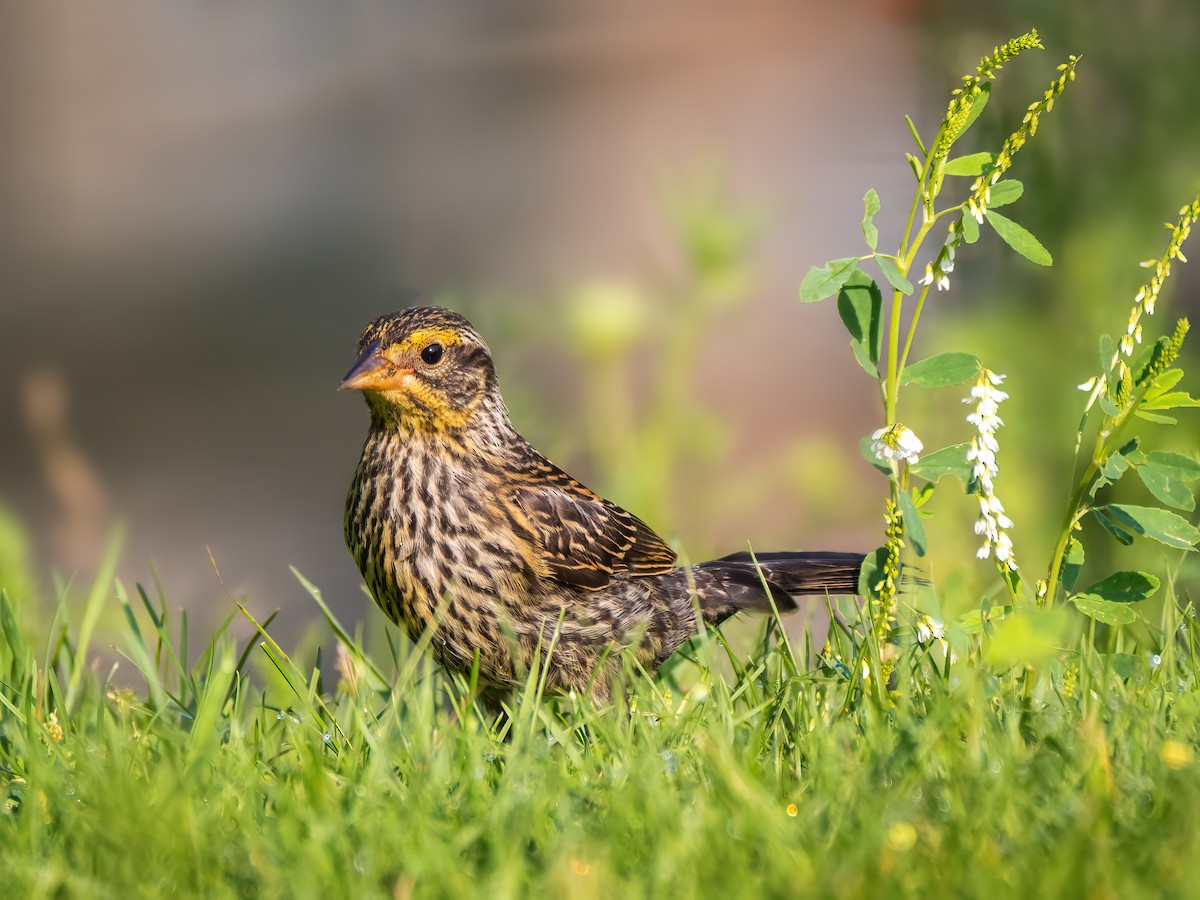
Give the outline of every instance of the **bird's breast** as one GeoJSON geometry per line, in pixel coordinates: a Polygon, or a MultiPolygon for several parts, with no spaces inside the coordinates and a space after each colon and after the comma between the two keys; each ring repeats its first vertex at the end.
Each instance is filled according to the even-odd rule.
{"type": "Polygon", "coordinates": [[[401,440],[385,433],[369,437],[348,499],[346,519],[347,541],[374,597],[389,616],[404,625],[414,637],[431,625],[442,606],[481,640],[498,627],[498,608],[518,602],[528,593],[532,576],[498,502],[497,479],[482,462],[464,449],[428,440],[401,440]]]}

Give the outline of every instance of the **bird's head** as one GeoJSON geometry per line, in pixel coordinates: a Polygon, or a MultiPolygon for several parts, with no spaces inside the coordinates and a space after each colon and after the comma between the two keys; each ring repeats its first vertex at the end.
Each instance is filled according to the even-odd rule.
{"type": "Polygon", "coordinates": [[[496,375],[488,346],[466,318],[453,311],[437,307],[413,307],[379,317],[367,326],[359,339],[358,358],[339,386],[343,390],[362,390],[377,421],[421,430],[441,430],[465,427],[483,402],[496,395],[496,375]]]}

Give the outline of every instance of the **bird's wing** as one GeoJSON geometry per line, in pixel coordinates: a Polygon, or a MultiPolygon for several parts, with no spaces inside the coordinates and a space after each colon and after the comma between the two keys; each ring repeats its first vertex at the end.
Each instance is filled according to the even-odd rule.
{"type": "Polygon", "coordinates": [[[637,517],[596,494],[545,460],[536,460],[515,480],[511,489],[511,507],[517,532],[529,543],[532,554],[545,574],[567,584],[592,590],[604,588],[615,574],[653,575],[667,572],[674,568],[676,554],[654,531],[637,517]]]}

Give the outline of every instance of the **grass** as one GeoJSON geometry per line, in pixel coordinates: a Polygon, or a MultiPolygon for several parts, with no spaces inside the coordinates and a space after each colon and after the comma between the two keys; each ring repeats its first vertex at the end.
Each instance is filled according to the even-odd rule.
{"type": "Polygon", "coordinates": [[[962,896],[1187,896],[1200,875],[1197,656],[1200,628],[1171,601],[1147,634],[1160,636],[1156,658],[1122,651],[1124,637],[1077,633],[1066,648],[1039,657],[1033,686],[987,634],[949,625],[944,639],[921,644],[904,628],[890,692],[847,677],[858,639],[838,628],[817,668],[768,621],[754,647],[736,653],[718,638],[699,638],[658,681],[632,671],[616,707],[598,711],[577,698],[541,699],[535,671],[499,732],[467,698],[470,686],[442,675],[425,656],[389,632],[389,650],[373,661],[313,594],[339,648],[326,686],[319,667],[290,660],[262,628],[249,647],[239,647],[223,627],[196,661],[185,659],[186,625],[140,589],[130,596],[103,576],[81,607],[63,598],[48,638],[20,627],[9,597],[0,598],[0,897],[246,896],[865,896],[928,894],[962,896]],[[124,609],[124,631],[115,648],[143,673],[143,690],[116,689],[92,663],[85,633],[112,602],[124,609]],[[260,665],[270,677],[248,677],[260,665]]]}

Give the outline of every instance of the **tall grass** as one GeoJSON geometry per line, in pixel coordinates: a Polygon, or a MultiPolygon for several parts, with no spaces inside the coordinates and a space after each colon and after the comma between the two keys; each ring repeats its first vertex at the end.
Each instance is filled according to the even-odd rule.
{"type": "Polygon", "coordinates": [[[856,896],[935,891],[947,895],[1157,895],[1200,874],[1197,658],[1200,628],[1170,602],[1154,628],[1164,641],[1154,657],[1101,651],[1085,632],[1055,651],[1031,697],[984,634],[957,627],[898,648],[888,707],[847,695],[849,645],[835,633],[822,665],[813,668],[771,620],[750,652],[736,654],[718,638],[697,641],[659,682],[629,670],[617,709],[596,710],[580,698],[540,699],[536,671],[497,724],[467,699],[470,685],[446,676],[389,628],[389,654],[373,660],[312,592],[337,639],[336,684],[323,685],[317,658],[300,662],[281,652],[264,629],[244,648],[222,627],[194,661],[185,660],[186,635],[140,587],[130,596],[102,579],[81,612],[64,596],[48,642],[18,628],[9,597],[0,598],[4,634],[0,662],[0,886],[3,896],[249,895],[254,896],[806,895],[856,896]],[[116,602],[126,620],[115,650],[138,669],[144,689],[116,689],[81,654],[82,623],[102,604],[116,602]],[[275,679],[250,679],[255,661],[277,672],[275,679]]]}

